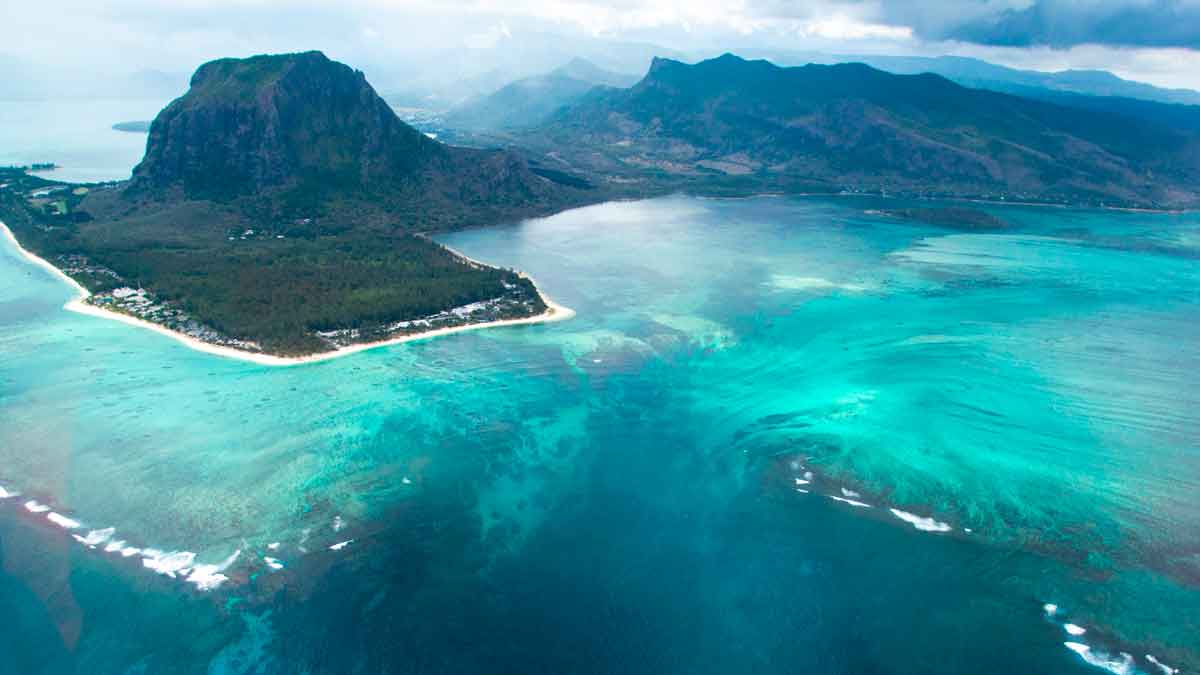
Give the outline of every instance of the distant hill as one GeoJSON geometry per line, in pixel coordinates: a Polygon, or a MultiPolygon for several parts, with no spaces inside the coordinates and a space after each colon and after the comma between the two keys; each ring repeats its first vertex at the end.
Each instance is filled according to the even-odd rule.
{"type": "Polygon", "coordinates": [[[552,74],[559,74],[597,85],[619,88],[626,88],[634,84],[641,79],[641,76],[622,72],[617,72],[602,68],[591,61],[577,57],[553,71],[552,74]]]}
{"type": "Polygon", "coordinates": [[[583,59],[578,58],[547,74],[517,80],[486,96],[471,101],[449,112],[444,119],[445,125],[452,128],[481,131],[492,131],[533,127],[543,122],[556,110],[577,100],[596,86],[627,87],[635,83],[639,77],[607,71],[583,59]]]}
{"type": "Polygon", "coordinates": [[[951,56],[929,57],[866,56],[854,59],[896,74],[914,74],[928,72],[941,75],[966,86],[1021,94],[1031,87],[1093,96],[1131,98],[1174,104],[1200,105],[1200,92],[1187,89],[1170,89],[1121,78],[1107,71],[1095,70],[1072,70],[1049,72],[1015,69],[972,58],[951,56]]]}
{"type": "Polygon", "coordinates": [[[1028,96],[1030,90],[1043,90],[1103,97],[1129,98],[1173,104],[1200,105],[1200,92],[1181,88],[1171,89],[1121,78],[1107,71],[1093,70],[1071,70],[1051,72],[1012,68],[969,57],[949,56],[928,57],[867,54],[832,54],[819,52],[749,48],[736,50],[742,57],[765,59],[781,65],[796,66],[812,63],[830,65],[838,63],[859,62],[894,74],[911,74],[934,73],[965,86],[1028,96]]]}
{"type": "Polygon", "coordinates": [[[1091,70],[1074,70],[1047,72],[1014,69],[971,58],[949,56],[933,57],[867,56],[857,60],[885,71],[901,74],[935,73],[968,87],[987,89],[1084,109],[1120,114],[1191,131],[1200,130],[1200,92],[1187,89],[1170,89],[1121,78],[1107,71],[1091,70]]]}
{"type": "Polygon", "coordinates": [[[656,58],[646,78],[630,89],[593,91],[572,106],[561,110],[525,138],[580,167],[637,174],[641,179],[699,183],[736,183],[746,189],[822,184],[839,189],[1153,206],[1197,203],[1200,151],[1197,135],[1104,112],[1077,109],[990,91],[966,88],[937,75],[894,75],[861,64],[817,65],[789,68],[727,55],[692,65],[656,58]]]}

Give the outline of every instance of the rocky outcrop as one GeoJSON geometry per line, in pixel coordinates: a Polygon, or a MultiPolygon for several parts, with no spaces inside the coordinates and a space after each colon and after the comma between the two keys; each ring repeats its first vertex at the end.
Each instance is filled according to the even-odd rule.
{"type": "Polygon", "coordinates": [[[195,73],[187,93],[167,106],[151,124],[145,158],[135,169],[128,193],[137,196],[200,199],[223,201],[247,196],[302,192],[342,201],[363,195],[403,210],[407,199],[420,197],[425,205],[446,202],[487,207],[532,204],[555,198],[556,187],[530,171],[523,161],[510,153],[450,147],[435,141],[401,121],[360,72],[316,52],[217,60],[201,66],[195,73]]]}

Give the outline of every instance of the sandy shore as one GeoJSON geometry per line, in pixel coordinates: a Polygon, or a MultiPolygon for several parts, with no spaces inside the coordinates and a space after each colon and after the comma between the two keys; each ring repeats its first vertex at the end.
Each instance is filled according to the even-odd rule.
{"type": "MultiPolygon", "coordinates": [[[[0,232],[26,260],[43,268],[72,287],[78,295],[64,305],[64,309],[86,315],[112,320],[153,331],[173,339],[192,349],[212,355],[270,366],[292,366],[329,360],[381,347],[487,328],[545,323],[570,319],[575,315],[574,311],[551,300],[534,284],[548,310],[536,316],[435,329],[380,341],[351,345],[327,352],[300,357],[285,357],[246,351],[204,342],[157,324],[124,314],[104,309],[84,302],[91,294],[87,289],[52,264],[22,247],[8,227],[0,221],[0,232]]],[[[485,264],[451,249],[455,255],[477,264],[485,264]]]]}

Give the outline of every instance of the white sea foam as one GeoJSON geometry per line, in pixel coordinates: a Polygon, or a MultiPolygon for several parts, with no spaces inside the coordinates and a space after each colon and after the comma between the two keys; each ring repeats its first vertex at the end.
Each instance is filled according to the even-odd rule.
{"type": "Polygon", "coordinates": [[[166,554],[155,549],[146,549],[142,551],[143,565],[154,572],[174,578],[180,573],[187,569],[192,567],[195,559],[195,553],[188,551],[177,551],[166,554]]]}
{"type": "Polygon", "coordinates": [[[137,555],[143,550],[135,547],[126,547],[122,548],[120,552],[122,556],[128,558],[137,555]]]}
{"type": "Polygon", "coordinates": [[[335,516],[332,525],[333,532],[337,532],[341,530],[345,527],[345,523],[341,516],[335,516]]]}
{"type": "Polygon", "coordinates": [[[231,566],[240,556],[242,550],[239,549],[221,562],[216,564],[196,564],[185,580],[196,586],[199,590],[206,591],[213,590],[229,579],[223,572],[231,566]]]}
{"type": "Polygon", "coordinates": [[[401,481],[403,485],[408,485],[412,484],[412,480],[408,477],[404,476],[401,481]]]}
{"type": "Polygon", "coordinates": [[[278,570],[283,569],[284,566],[282,562],[275,558],[269,557],[264,557],[264,560],[270,569],[274,570],[278,570]]]}
{"type": "Polygon", "coordinates": [[[953,530],[949,524],[937,521],[929,517],[923,517],[891,507],[890,512],[896,517],[910,524],[915,528],[922,531],[937,532],[947,532],[953,530]]]}
{"type": "Polygon", "coordinates": [[[56,512],[52,512],[47,515],[47,519],[51,522],[65,529],[77,529],[81,527],[81,523],[56,512]]]}
{"type": "Polygon", "coordinates": [[[20,492],[12,491],[8,490],[2,486],[0,486],[0,499],[7,499],[14,498],[20,495],[20,492]]]}
{"type": "Polygon", "coordinates": [[[83,545],[93,548],[109,540],[115,532],[115,528],[110,527],[91,531],[85,536],[73,535],[73,537],[83,545]]]}
{"type": "Polygon", "coordinates": [[[1086,633],[1086,629],[1082,627],[1072,623],[1067,623],[1063,625],[1064,630],[1069,634],[1073,636],[1080,636],[1086,633]]]}
{"type": "Polygon", "coordinates": [[[778,290],[791,291],[827,291],[838,290],[855,293],[864,292],[871,288],[867,285],[855,283],[841,283],[818,277],[797,276],[774,274],[767,284],[778,290]]]}
{"type": "Polygon", "coordinates": [[[801,493],[808,494],[809,490],[804,489],[800,488],[795,488],[795,492],[801,493]]]}
{"type": "Polygon", "coordinates": [[[872,508],[872,505],[852,499],[840,497],[832,495],[826,495],[831,499],[858,507],[867,508],[872,508]]]}
{"type": "Polygon", "coordinates": [[[104,546],[104,551],[110,553],[123,551],[127,543],[123,540],[111,540],[104,546]]]}
{"type": "Polygon", "coordinates": [[[1086,644],[1068,641],[1063,643],[1066,647],[1080,656],[1086,663],[1109,671],[1117,675],[1131,675],[1137,672],[1131,655],[1123,652],[1117,657],[1113,657],[1105,653],[1093,650],[1086,644]]]}
{"type": "Polygon", "coordinates": [[[812,481],[808,480],[799,478],[795,478],[795,484],[798,485],[805,485],[810,483],[812,481]]]}
{"type": "Polygon", "coordinates": [[[844,487],[840,489],[843,496],[849,498],[856,498],[861,497],[861,494],[855,491],[849,490],[844,487]]]}
{"type": "Polygon", "coordinates": [[[1181,672],[1179,669],[1171,667],[1163,663],[1150,654],[1146,654],[1146,659],[1157,667],[1166,675],[1175,675],[1181,672]]]}
{"type": "Polygon", "coordinates": [[[267,545],[268,549],[273,551],[278,549],[280,546],[280,542],[272,542],[267,545]]]}
{"type": "Polygon", "coordinates": [[[1054,616],[1058,610],[1057,604],[1047,603],[1042,606],[1044,611],[1047,616],[1054,616]]]}
{"type": "Polygon", "coordinates": [[[338,551],[343,549],[355,540],[352,539],[341,542],[329,546],[329,550],[338,551]]]}
{"type": "Polygon", "coordinates": [[[50,507],[39,503],[34,500],[30,500],[24,503],[24,508],[31,513],[43,513],[49,511],[50,507]]]}
{"type": "Polygon", "coordinates": [[[907,346],[933,344],[960,343],[976,341],[980,339],[976,336],[959,336],[935,334],[929,334],[927,335],[918,335],[902,340],[898,344],[902,346],[907,346]]]}

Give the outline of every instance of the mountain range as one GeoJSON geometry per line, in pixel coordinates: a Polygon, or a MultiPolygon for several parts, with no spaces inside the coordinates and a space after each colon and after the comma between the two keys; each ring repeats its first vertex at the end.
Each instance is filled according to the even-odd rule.
{"type": "Polygon", "coordinates": [[[944,55],[935,57],[868,54],[833,54],[824,52],[750,48],[732,50],[743,58],[767,60],[782,66],[799,66],[811,63],[828,65],[851,62],[862,63],[894,74],[911,74],[934,73],[965,86],[1022,95],[1037,91],[1065,92],[1092,96],[1129,98],[1173,104],[1200,105],[1200,92],[1179,88],[1166,88],[1122,78],[1108,71],[1075,69],[1054,72],[1013,68],[970,57],[944,55]]]}
{"type": "Polygon", "coordinates": [[[649,183],[739,186],[743,189],[825,189],[1153,206],[1195,204],[1200,173],[1200,144],[1195,133],[1106,112],[1080,109],[991,91],[966,88],[934,74],[895,75],[861,64],[815,65],[787,68],[728,55],[691,65],[668,59],[656,59],[643,80],[627,90],[595,90],[519,139],[579,171],[625,174],[649,183]]]}

